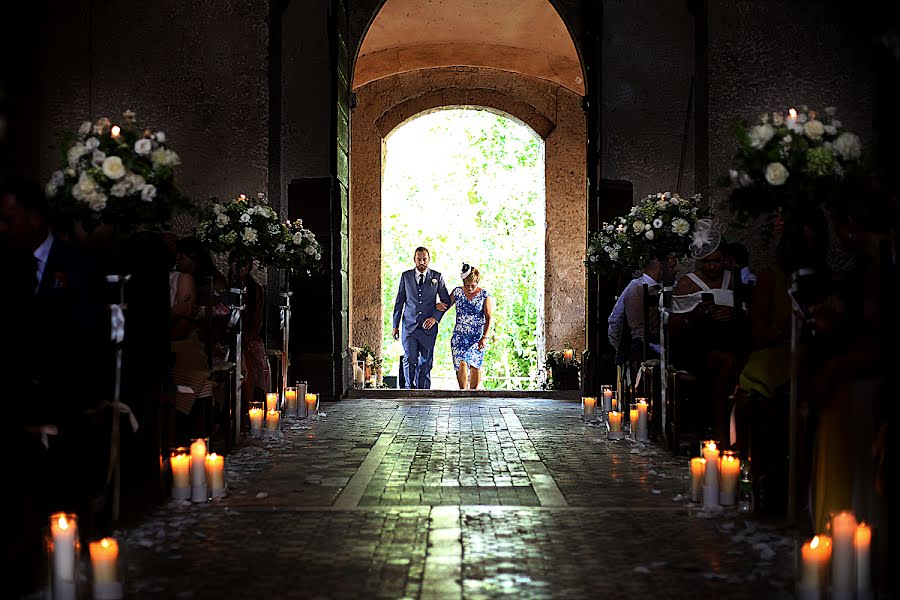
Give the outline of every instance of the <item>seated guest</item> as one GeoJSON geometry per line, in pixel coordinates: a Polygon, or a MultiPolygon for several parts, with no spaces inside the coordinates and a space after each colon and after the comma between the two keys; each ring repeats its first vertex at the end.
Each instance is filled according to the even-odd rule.
{"type": "Polygon", "coordinates": [[[749,268],[749,253],[746,247],[742,244],[736,242],[727,245],[725,250],[727,256],[733,264],[734,269],[739,271],[741,283],[747,285],[751,285],[757,281],[757,275],[749,268]]]}
{"type": "Polygon", "coordinates": [[[733,283],[730,271],[725,269],[725,256],[721,246],[721,234],[717,225],[704,218],[696,226],[691,251],[695,259],[695,270],[681,277],[674,288],[670,321],[672,341],[671,359],[674,366],[696,373],[703,373],[705,405],[712,407],[714,416],[713,432],[717,439],[726,443],[729,438],[728,421],[730,410],[727,400],[736,385],[736,337],[733,283]]]}
{"type": "MultiPolygon", "coordinates": [[[[620,365],[642,361],[652,357],[643,357],[645,332],[643,284],[658,291],[665,266],[672,273],[678,265],[673,255],[653,259],[645,265],[641,276],[632,280],[618,298],[613,310],[608,319],[608,338],[610,343],[617,352],[616,363],[620,365]]],[[[659,356],[659,313],[654,305],[648,312],[650,320],[646,330],[650,333],[647,343],[655,356],[659,356]]]]}
{"type": "Polygon", "coordinates": [[[179,272],[191,274],[194,280],[196,297],[195,299],[196,325],[199,338],[212,358],[212,364],[223,362],[226,354],[225,343],[229,314],[229,310],[222,299],[228,288],[227,279],[214,265],[209,249],[205,247],[194,237],[185,237],[177,243],[176,268],[179,272]]]}

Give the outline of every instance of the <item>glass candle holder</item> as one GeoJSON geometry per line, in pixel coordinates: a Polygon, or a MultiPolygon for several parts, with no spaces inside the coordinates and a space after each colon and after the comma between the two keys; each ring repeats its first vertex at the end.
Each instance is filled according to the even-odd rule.
{"type": "Polygon", "coordinates": [[[306,381],[298,381],[296,384],[298,403],[298,417],[302,418],[306,418],[307,414],[305,401],[305,397],[307,393],[308,385],[306,381]]]}
{"type": "Polygon", "coordinates": [[[611,385],[601,385],[601,391],[602,407],[601,414],[605,417],[609,412],[613,410],[612,403],[615,393],[611,385]]]}
{"type": "Polygon", "coordinates": [[[595,420],[597,401],[597,397],[583,397],[582,400],[583,415],[582,417],[585,422],[589,422],[595,420]]]}
{"type": "Polygon", "coordinates": [[[607,437],[611,440],[618,440],[623,439],[624,434],[622,430],[622,421],[623,413],[616,411],[611,411],[608,415],[608,430],[607,437]]]}
{"type": "Polygon", "coordinates": [[[280,431],[280,413],[276,410],[270,410],[266,413],[265,428],[265,433],[269,436],[276,436],[280,431]]]}
{"type": "Polygon", "coordinates": [[[736,453],[730,450],[724,450],[721,455],[719,466],[719,475],[720,479],[719,486],[719,503],[723,506],[731,506],[737,503],[737,496],[738,480],[740,473],[740,461],[736,453]]]}
{"type": "Polygon", "coordinates": [[[636,440],[641,441],[649,441],[649,405],[646,398],[635,398],[638,411],[637,432],[636,440]]]}
{"type": "Polygon", "coordinates": [[[263,424],[265,416],[265,410],[262,402],[250,402],[249,405],[250,431],[250,435],[254,437],[262,437],[263,424]]]}
{"type": "Polygon", "coordinates": [[[290,387],[285,388],[284,415],[286,417],[297,417],[299,410],[298,392],[297,387],[290,386],[290,387]]]}
{"type": "Polygon", "coordinates": [[[214,499],[226,496],[226,487],[224,477],[224,457],[215,453],[211,453],[206,458],[206,467],[209,490],[210,497],[214,499]]]}
{"type": "Polygon", "coordinates": [[[208,491],[206,465],[206,459],[208,452],[206,441],[204,438],[198,438],[193,440],[190,448],[191,458],[191,502],[200,503],[208,501],[208,491]]]}
{"type": "Polygon", "coordinates": [[[632,439],[637,439],[637,434],[638,422],[639,414],[638,409],[636,404],[633,403],[629,405],[629,420],[630,432],[632,439]]]}
{"type": "Polygon", "coordinates": [[[319,394],[306,393],[304,397],[304,402],[308,418],[318,418],[319,402],[319,394]]]}
{"type": "Polygon", "coordinates": [[[124,577],[127,572],[123,558],[124,553],[118,539],[113,538],[104,538],[89,544],[89,552],[91,564],[93,595],[94,600],[119,600],[124,597],[124,577]]]}
{"type": "Polygon", "coordinates": [[[279,410],[278,393],[266,393],[266,411],[279,410]]]}
{"type": "Polygon", "coordinates": [[[172,475],[172,498],[176,500],[186,500],[190,498],[191,494],[191,487],[190,470],[191,460],[188,447],[178,447],[171,450],[169,462],[172,475]]]}
{"type": "Polygon", "coordinates": [[[45,535],[45,546],[48,563],[48,598],[55,600],[76,600],[79,596],[79,565],[80,545],[76,515],[68,513],[57,513],[50,516],[48,528],[45,535]]]}

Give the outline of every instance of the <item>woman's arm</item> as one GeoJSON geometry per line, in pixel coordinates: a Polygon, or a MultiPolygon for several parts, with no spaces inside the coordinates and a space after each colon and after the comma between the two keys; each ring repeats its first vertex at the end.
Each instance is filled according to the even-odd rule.
{"type": "Polygon", "coordinates": [[[484,308],[485,320],[483,334],[478,343],[478,348],[480,351],[484,349],[492,321],[493,299],[489,296],[484,299],[484,308]]]}
{"type": "Polygon", "coordinates": [[[192,275],[188,273],[181,273],[177,279],[176,287],[175,302],[171,309],[171,316],[173,319],[178,318],[190,318],[193,316],[195,301],[195,283],[192,275]]]}

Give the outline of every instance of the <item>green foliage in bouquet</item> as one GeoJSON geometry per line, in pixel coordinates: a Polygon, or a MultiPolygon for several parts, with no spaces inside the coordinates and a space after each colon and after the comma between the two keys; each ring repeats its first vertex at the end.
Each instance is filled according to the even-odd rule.
{"type": "Polygon", "coordinates": [[[88,232],[101,224],[111,225],[121,232],[167,229],[173,213],[189,208],[188,200],[178,192],[174,182],[174,168],[180,164],[180,157],[167,146],[165,133],[138,126],[133,111],[126,111],[120,124],[115,124],[105,117],[93,123],[86,120],[64,146],[64,168],[53,172],[44,190],[55,213],[79,221],[88,232]]]}
{"type": "Polygon", "coordinates": [[[196,229],[197,238],[215,252],[226,254],[233,260],[254,260],[264,265],[297,270],[308,269],[321,259],[321,249],[313,233],[302,227],[302,221],[282,222],[276,211],[269,206],[265,194],[259,193],[254,199],[242,194],[227,204],[213,202],[205,212],[196,229]]]}
{"type": "Polygon", "coordinates": [[[626,215],[602,224],[600,230],[590,234],[586,264],[589,271],[608,274],[641,270],[653,257],[664,257],[670,254],[680,257],[688,252],[693,229],[702,212],[699,206],[700,196],[696,195],[687,200],[676,193],[665,192],[648,195],[626,215]]]}
{"type": "Polygon", "coordinates": [[[738,148],[727,177],[720,178],[719,185],[732,188],[729,204],[741,221],[754,217],[780,214],[786,221],[807,214],[825,203],[830,190],[846,175],[859,173],[863,170],[861,141],[857,135],[844,129],[841,121],[836,118],[836,108],[828,107],[821,113],[800,105],[799,111],[792,108],[785,114],[778,112],[760,114],[757,125],[749,126],[745,121],[734,126],[738,148]]]}

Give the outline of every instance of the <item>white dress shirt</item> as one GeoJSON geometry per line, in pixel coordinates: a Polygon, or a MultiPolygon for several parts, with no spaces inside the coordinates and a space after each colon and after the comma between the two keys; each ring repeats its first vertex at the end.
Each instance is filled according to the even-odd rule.
{"type": "Polygon", "coordinates": [[[619,297],[608,320],[608,338],[611,345],[618,350],[622,332],[626,317],[631,330],[631,336],[632,340],[644,338],[643,291],[642,286],[646,283],[650,288],[659,284],[651,277],[645,273],[640,277],[632,280],[619,297]]]}
{"type": "Polygon", "coordinates": [[[741,269],[741,277],[742,283],[747,284],[755,283],[757,280],[757,275],[751,271],[750,267],[748,266],[741,269]]]}
{"type": "Polygon", "coordinates": [[[52,245],[54,240],[52,233],[48,233],[47,237],[38,248],[34,251],[33,255],[36,260],[36,280],[37,284],[34,291],[37,292],[43,277],[43,275],[52,245]]]}

